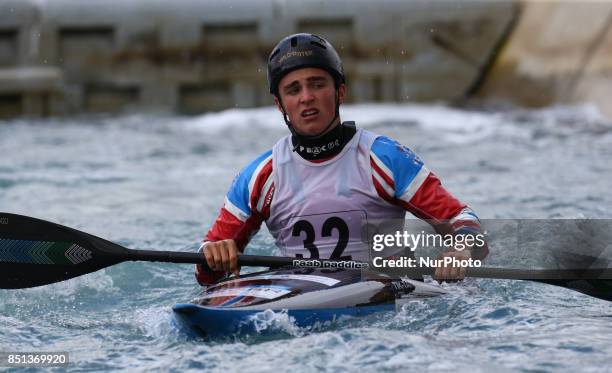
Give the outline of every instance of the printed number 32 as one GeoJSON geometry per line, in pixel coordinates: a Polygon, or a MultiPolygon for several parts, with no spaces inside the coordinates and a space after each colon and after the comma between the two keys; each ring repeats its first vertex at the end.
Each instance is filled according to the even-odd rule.
{"type": "MultiPolygon", "coordinates": [[[[342,259],[341,255],[347,246],[349,235],[349,229],[346,223],[340,217],[330,217],[323,224],[321,233],[322,237],[330,237],[334,228],[337,230],[339,235],[338,241],[329,259],[342,259]]],[[[315,259],[319,259],[319,250],[314,243],[316,237],[314,229],[311,223],[305,220],[296,221],[291,234],[295,237],[299,237],[302,232],[306,233],[306,237],[303,242],[304,246],[310,253],[310,258],[315,259]]],[[[303,257],[300,253],[296,257],[303,257]]]]}

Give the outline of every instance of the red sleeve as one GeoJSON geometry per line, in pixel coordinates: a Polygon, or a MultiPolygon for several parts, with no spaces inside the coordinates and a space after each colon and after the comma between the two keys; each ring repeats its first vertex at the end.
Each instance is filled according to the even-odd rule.
{"type": "MultiPolygon", "coordinates": [[[[244,222],[240,220],[224,208],[222,208],[215,222],[206,235],[204,241],[218,241],[226,239],[234,239],[238,249],[242,254],[250,239],[259,229],[263,220],[261,214],[253,214],[244,222]]],[[[209,272],[204,270],[201,265],[196,265],[196,271],[195,275],[197,280],[200,285],[208,285],[218,280],[226,274],[223,272],[209,272]]]]}
{"type": "MultiPolygon", "coordinates": [[[[465,204],[456,198],[443,187],[440,181],[434,174],[430,172],[426,179],[409,202],[405,205],[408,210],[416,216],[429,222],[439,234],[482,234],[483,232],[478,218],[474,212],[465,204]]],[[[472,249],[472,256],[476,259],[483,259],[489,254],[488,246],[485,241],[484,247],[476,247],[472,249]]]]}
{"type": "Polygon", "coordinates": [[[240,220],[224,208],[222,208],[215,222],[206,235],[204,241],[217,241],[227,239],[234,239],[239,251],[243,252],[250,239],[259,229],[263,220],[261,214],[253,214],[244,221],[240,220]]]}
{"type": "Polygon", "coordinates": [[[440,181],[434,174],[430,172],[408,203],[400,200],[400,204],[404,206],[409,211],[416,216],[429,222],[440,233],[448,233],[453,231],[449,221],[468,206],[460,201],[451,194],[442,186],[440,181]]]}
{"type": "MultiPolygon", "coordinates": [[[[238,250],[243,253],[252,236],[259,230],[263,221],[269,217],[270,209],[270,205],[275,188],[271,181],[272,167],[272,162],[269,160],[255,177],[252,194],[245,188],[241,189],[239,193],[244,193],[249,200],[250,206],[253,206],[248,216],[236,209],[227,198],[224,205],[214,223],[205,236],[204,242],[211,241],[218,241],[228,239],[233,239],[236,243],[238,250]],[[254,207],[258,205],[261,211],[254,207]]],[[[196,265],[196,279],[202,285],[210,284],[223,277],[224,272],[207,272],[200,265],[196,265]]]]}

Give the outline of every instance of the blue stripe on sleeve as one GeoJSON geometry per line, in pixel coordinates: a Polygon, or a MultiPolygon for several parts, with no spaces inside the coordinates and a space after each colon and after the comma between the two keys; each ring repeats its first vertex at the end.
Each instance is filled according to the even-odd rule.
{"type": "Polygon", "coordinates": [[[378,158],[384,163],[386,167],[390,169],[393,174],[393,178],[395,185],[395,197],[398,198],[405,192],[423,166],[423,162],[412,150],[407,147],[402,145],[396,141],[384,136],[379,136],[374,142],[371,149],[378,158]]]}
{"type": "Polygon", "coordinates": [[[234,179],[227,195],[228,200],[243,212],[245,215],[250,216],[251,212],[249,206],[250,197],[248,188],[250,180],[251,180],[257,167],[267,158],[272,154],[272,150],[269,150],[258,157],[244,168],[234,179]]]}

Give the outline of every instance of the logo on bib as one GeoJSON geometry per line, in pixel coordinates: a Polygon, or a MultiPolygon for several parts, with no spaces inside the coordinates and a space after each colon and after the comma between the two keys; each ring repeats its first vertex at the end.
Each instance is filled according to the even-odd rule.
{"type": "Polygon", "coordinates": [[[339,138],[334,141],[321,146],[309,147],[300,146],[300,150],[301,152],[305,151],[306,153],[318,155],[319,154],[333,149],[341,145],[339,138]]]}

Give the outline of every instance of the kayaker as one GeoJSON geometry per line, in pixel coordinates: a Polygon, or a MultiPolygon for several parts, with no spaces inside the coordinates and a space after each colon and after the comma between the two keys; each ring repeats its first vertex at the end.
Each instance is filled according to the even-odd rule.
{"type": "MultiPolygon", "coordinates": [[[[302,33],[284,37],[273,50],[268,59],[268,88],[291,133],[245,167],[234,179],[217,219],[206,235],[201,249],[214,273],[204,271],[200,265],[196,266],[196,278],[201,285],[213,283],[227,272],[238,274],[237,256],[242,253],[250,239],[265,221],[283,255],[310,258],[339,258],[350,257],[355,260],[367,260],[368,254],[361,246],[349,244],[361,240],[361,224],[364,219],[404,219],[406,211],[429,222],[440,233],[472,233],[480,231],[479,219],[471,209],[444,189],[437,177],[424,166],[423,162],[413,151],[390,138],[357,128],[353,122],[341,122],[338,108],[345,100],[347,88],[341,59],[331,44],[319,36],[302,33]]],[[[487,254],[487,247],[476,250],[449,251],[441,255],[461,259],[483,259],[487,254]]],[[[437,268],[434,278],[440,280],[458,280],[465,276],[465,268],[437,268]]]]}

